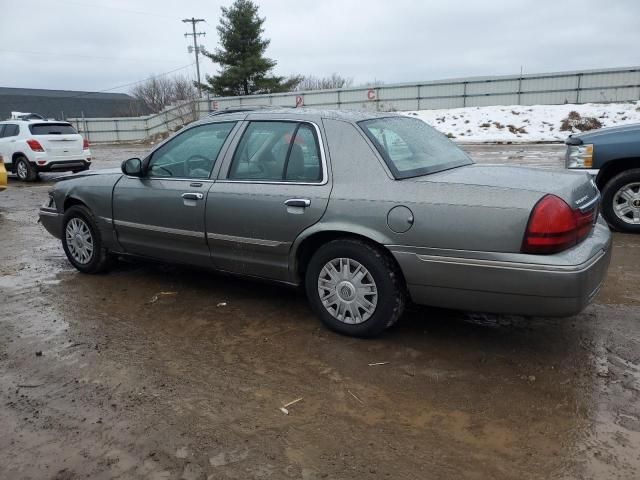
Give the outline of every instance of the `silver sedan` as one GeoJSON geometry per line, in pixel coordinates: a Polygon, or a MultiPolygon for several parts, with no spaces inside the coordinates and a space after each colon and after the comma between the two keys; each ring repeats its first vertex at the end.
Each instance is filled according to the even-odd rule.
{"type": "Polygon", "coordinates": [[[93,171],[68,177],[57,183],[39,214],[44,227],[59,239],[70,262],[83,273],[104,271],[112,260],[123,255],[143,256],[305,287],[312,310],[331,329],[349,335],[372,337],[399,320],[407,302],[473,311],[532,315],[569,316],[580,312],[597,294],[608,267],[611,249],[611,234],[598,213],[599,192],[586,173],[554,172],[519,167],[475,165],[460,148],[422,121],[401,115],[295,109],[264,109],[214,114],[185,128],[145,156],[124,161],[121,170],[93,171]]]}

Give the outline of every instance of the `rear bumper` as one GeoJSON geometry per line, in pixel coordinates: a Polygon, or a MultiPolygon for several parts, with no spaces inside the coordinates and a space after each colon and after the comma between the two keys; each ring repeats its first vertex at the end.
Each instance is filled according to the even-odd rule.
{"type": "Polygon", "coordinates": [[[90,168],[91,162],[83,158],[68,160],[60,161],[52,161],[44,165],[38,165],[37,163],[33,163],[35,166],[38,172],[57,172],[61,171],[84,170],[90,168]]]}
{"type": "Polygon", "coordinates": [[[469,256],[462,256],[465,252],[457,251],[455,257],[403,251],[399,248],[390,248],[404,273],[413,302],[420,304],[463,310],[533,316],[572,316],[583,310],[597,294],[607,273],[611,255],[611,235],[607,226],[600,220],[589,237],[578,246],[557,255],[491,254],[492,258],[479,258],[478,252],[469,252],[469,256]]]}

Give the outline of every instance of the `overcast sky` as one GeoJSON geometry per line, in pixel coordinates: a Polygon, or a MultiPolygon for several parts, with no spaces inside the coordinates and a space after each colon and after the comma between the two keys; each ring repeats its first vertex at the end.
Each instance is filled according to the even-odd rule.
{"type": "MultiPolygon", "coordinates": [[[[261,16],[266,17],[265,36],[272,40],[266,55],[278,62],[275,72],[280,75],[298,74],[324,76],[335,72],[354,79],[355,85],[378,79],[386,83],[431,80],[455,77],[518,73],[522,65],[526,73],[640,65],[640,0],[512,0],[508,1],[486,0],[431,1],[425,0],[259,0],[261,16]]],[[[182,35],[191,28],[180,19],[193,16],[207,19],[197,27],[207,35],[199,39],[210,51],[216,47],[220,5],[229,5],[232,1],[202,0],[167,1],[163,0],[38,0],[21,1],[0,0],[0,86],[101,91],[190,65],[195,58],[186,51],[191,40],[182,35]]],[[[203,72],[214,73],[217,67],[206,58],[201,61],[203,72]]],[[[195,77],[195,65],[181,71],[195,77]]]]}

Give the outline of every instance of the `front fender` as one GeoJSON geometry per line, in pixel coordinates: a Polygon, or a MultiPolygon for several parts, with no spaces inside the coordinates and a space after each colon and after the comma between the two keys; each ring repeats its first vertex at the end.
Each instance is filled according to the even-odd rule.
{"type": "Polygon", "coordinates": [[[54,187],[53,194],[57,211],[63,215],[67,209],[74,205],[80,204],[89,209],[95,218],[105,247],[114,250],[119,250],[114,233],[112,215],[112,197],[114,188],[122,175],[95,175],[59,182],[54,187]]]}

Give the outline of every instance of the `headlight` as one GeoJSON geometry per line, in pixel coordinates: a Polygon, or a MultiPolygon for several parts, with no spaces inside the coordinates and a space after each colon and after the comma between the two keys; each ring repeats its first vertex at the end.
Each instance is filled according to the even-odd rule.
{"type": "Polygon", "coordinates": [[[46,208],[57,209],[53,193],[51,190],[49,193],[48,191],[48,198],[42,206],[46,208]]]}
{"type": "Polygon", "coordinates": [[[580,169],[578,168],[588,169],[592,168],[593,162],[593,144],[586,144],[584,145],[572,145],[568,146],[566,161],[567,168],[572,169],[580,169]]]}

